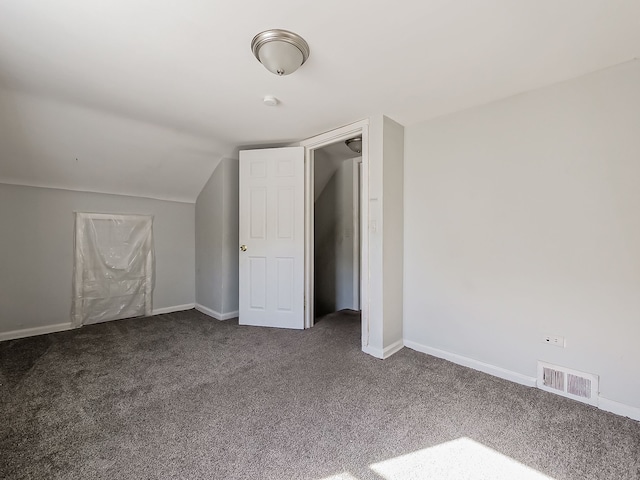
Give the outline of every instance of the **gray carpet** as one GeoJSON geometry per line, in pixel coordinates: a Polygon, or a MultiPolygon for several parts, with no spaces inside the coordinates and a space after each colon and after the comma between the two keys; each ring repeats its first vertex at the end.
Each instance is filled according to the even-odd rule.
{"type": "Polygon", "coordinates": [[[382,362],[360,352],[359,316],[346,312],[330,315],[309,331],[292,331],[238,326],[236,321],[219,322],[194,311],[87,326],[83,329],[0,343],[0,477],[7,479],[316,479],[330,478],[387,480],[411,478],[454,479],[552,478],[557,479],[640,479],[640,423],[532,388],[527,388],[407,349],[382,362]]]}

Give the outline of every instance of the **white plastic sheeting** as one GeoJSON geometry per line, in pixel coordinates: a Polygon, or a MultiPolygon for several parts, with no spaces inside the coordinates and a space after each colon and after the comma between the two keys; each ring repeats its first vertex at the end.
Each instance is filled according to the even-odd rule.
{"type": "Polygon", "coordinates": [[[153,217],[149,215],[118,215],[75,212],[75,254],[73,288],[72,324],[77,327],[82,325],[152,314],[152,296],[154,281],[153,217]]]}

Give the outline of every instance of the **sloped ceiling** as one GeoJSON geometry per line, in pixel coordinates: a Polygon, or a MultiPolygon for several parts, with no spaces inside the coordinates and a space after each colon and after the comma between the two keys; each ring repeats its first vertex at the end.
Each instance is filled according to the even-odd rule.
{"type": "Polygon", "coordinates": [[[343,162],[349,159],[360,157],[361,155],[354,152],[346,146],[345,142],[341,141],[336,143],[329,145],[315,151],[314,174],[314,201],[317,201],[331,178],[335,173],[343,162]]]}
{"type": "Polygon", "coordinates": [[[449,1],[439,0],[379,2],[324,0],[320,2],[291,1],[113,0],[98,2],[69,0],[1,0],[0,11],[0,182],[27,184],[193,201],[220,159],[245,145],[281,143],[301,139],[381,112],[406,125],[484,103],[605,68],[640,56],[640,1],[634,0],[449,1]],[[249,46],[253,35],[268,28],[286,28],[301,34],[311,45],[311,58],[298,72],[283,78],[271,74],[254,59],[249,46]],[[272,109],[261,104],[263,95],[275,95],[282,103],[272,109]]]}

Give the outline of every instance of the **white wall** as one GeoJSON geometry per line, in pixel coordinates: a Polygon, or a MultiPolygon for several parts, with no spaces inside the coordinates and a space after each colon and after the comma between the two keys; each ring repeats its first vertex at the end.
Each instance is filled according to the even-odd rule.
{"type": "Polygon", "coordinates": [[[530,377],[535,377],[537,359],[600,375],[602,398],[640,408],[640,347],[640,129],[640,62],[635,61],[563,83],[407,128],[405,166],[405,255],[404,338],[419,345],[457,354],[530,377]],[[567,346],[564,350],[541,343],[544,333],[565,335],[567,346]]]}
{"type": "Polygon", "coordinates": [[[214,171],[198,198],[196,204],[195,244],[196,256],[196,304],[206,312],[220,319],[238,315],[238,253],[239,249],[238,230],[238,191],[239,169],[238,160],[230,159],[223,159],[214,171]]]}
{"type": "Polygon", "coordinates": [[[222,234],[225,227],[223,223],[223,204],[222,197],[224,160],[216,168],[196,200],[195,214],[196,218],[195,227],[195,257],[196,289],[195,295],[196,303],[219,313],[222,311],[222,283],[223,279],[222,254],[222,234]]]}
{"type": "Polygon", "coordinates": [[[195,285],[194,263],[195,259],[194,242],[195,217],[193,204],[164,201],[124,196],[78,192],[54,189],[0,184],[0,333],[70,322],[72,291],[74,211],[109,213],[154,214],[154,239],[156,259],[156,283],[153,299],[153,310],[193,305],[195,285]]]}
{"type": "Polygon", "coordinates": [[[404,127],[385,116],[377,115],[370,118],[368,151],[369,155],[369,217],[368,221],[369,235],[369,325],[362,332],[363,351],[379,357],[387,357],[402,347],[403,331],[403,245],[404,157],[404,127]]]}
{"type": "MultiPolygon", "coordinates": [[[[315,263],[315,317],[343,309],[354,309],[354,253],[353,233],[354,227],[354,182],[353,178],[354,160],[350,159],[341,162],[316,200],[315,205],[314,243],[315,263]]],[[[314,166],[316,173],[332,168],[332,165],[327,165],[318,159],[317,154],[314,166]]]]}
{"type": "Polygon", "coordinates": [[[222,312],[226,315],[232,314],[236,315],[239,307],[239,163],[237,159],[224,159],[223,212],[225,229],[223,233],[222,249],[224,279],[222,286],[223,291],[222,300],[222,312]]]}
{"type": "Polygon", "coordinates": [[[384,158],[383,174],[384,178],[384,198],[383,207],[384,213],[383,246],[384,251],[383,268],[383,273],[385,285],[384,292],[384,329],[383,336],[385,348],[403,339],[403,292],[404,218],[403,214],[404,204],[404,127],[384,116],[384,142],[383,146],[384,158]]]}

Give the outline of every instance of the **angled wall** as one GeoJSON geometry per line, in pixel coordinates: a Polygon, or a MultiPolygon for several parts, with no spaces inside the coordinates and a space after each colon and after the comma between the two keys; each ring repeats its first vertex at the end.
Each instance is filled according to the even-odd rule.
{"type": "Polygon", "coordinates": [[[196,292],[196,308],[218,319],[225,319],[237,316],[238,308],[238,191],[239,167],[238,160],[230,159],[223,159],[216,168],[197,199],[195,210],[196,292]]]}
{"type": "Polygon", "coordinates": [[[220,159],[232,148],[226,143],[185,133],[185,128],[162,124],[161,119],[143,119],[127,116],[126,112],[115,113],[92,105],[82,105],[0,88],[0,183],[55,188],[78,191],[96,192],[193,203],[220,159]]]}

